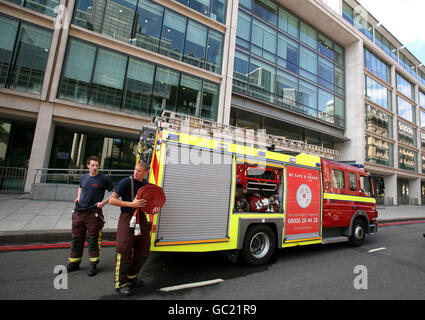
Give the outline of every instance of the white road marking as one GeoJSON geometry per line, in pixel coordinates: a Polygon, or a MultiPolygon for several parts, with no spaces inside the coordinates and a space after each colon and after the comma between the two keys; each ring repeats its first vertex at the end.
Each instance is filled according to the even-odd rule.
{"type": "Polygon", "coordinates": [[[386,250],[386,247],[380,247],[382,248],[372,249],[367,252],[369,253],[375,252],[379,251],[386,250]]]}
{"type": "Polygon", "coordinates": [[[216,279],[212,280],[204,281],[193,283],[191,283],[173,286],[162,288],[159,290],[162,292],[168,292],[185,289],[197,287],[205,286],[213,284],[220,283],[224,281],[223,279],[216,279]]]}

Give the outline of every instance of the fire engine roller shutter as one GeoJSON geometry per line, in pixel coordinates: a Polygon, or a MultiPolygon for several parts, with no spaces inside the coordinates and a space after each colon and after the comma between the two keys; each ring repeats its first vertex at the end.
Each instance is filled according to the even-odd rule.
{"type": "Polygon", "coordinates": [[[232,173],[232,155],[224,154],[217,151],[205,150],[173,145],[167,145],[167,152],[165,162],[163,187],[167,200],[160,213],[157,231],[157,242],[171,242],[222,239],[227,237],[232,173]]]}

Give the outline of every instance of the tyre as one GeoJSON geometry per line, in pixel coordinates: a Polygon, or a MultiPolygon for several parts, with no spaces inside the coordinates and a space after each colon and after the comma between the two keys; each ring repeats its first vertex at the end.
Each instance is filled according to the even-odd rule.
{"type": "Polygon", "coordinates": [[[271,228],[267,225],[255,225],[249,228],[245,236],[242,252],[242,257],[244,261],[248,264],[253,266],[266,264],[270,260],[273,255],[275,251],[276,243],[276,238],[275,234],[271,228]]]}
{"type": "Polygon", "coordinates": [[[350,237],[350,243],[354,246],[361,246],[364,242],[366,232],[365,223],[362,219],[356,219],[354,222],[352,229],[352,234],[350,237]]]}

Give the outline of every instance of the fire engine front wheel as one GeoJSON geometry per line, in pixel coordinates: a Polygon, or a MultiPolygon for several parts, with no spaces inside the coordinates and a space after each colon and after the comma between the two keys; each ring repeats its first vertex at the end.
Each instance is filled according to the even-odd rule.
{"type": "Polygon", "coordinates": [[[350,243],[354,246],[359,246],[363,244],[365,237],[366,231],[365,224],[363,220],[359,218],[355,220],[353,225],[352,234],[350,238],[350,243]]]}
{"type": "Polygon", "coordinates": [[[275,235],[273,231],[269,226],[265,225],[255,225],[249,228],[245,236],[242,252],[243,259],[247,264],[252,265],[261,265],[267,263],[273,255],[275,250],[275,235]]]}

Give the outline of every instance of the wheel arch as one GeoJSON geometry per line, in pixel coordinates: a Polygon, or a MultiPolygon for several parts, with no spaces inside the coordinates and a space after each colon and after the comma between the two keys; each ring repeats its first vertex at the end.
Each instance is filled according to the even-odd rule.
{"type": "Polygon", "coordinates": [[[245,237],[248,230],[255,225],[268,225],[272,230],[275,234],[276,238],[276,248],[281,248],[282,246],[283,219],[277,218],[240,218],[239,221],[238,237],[237,250],[242,250],[245,237]]]}

